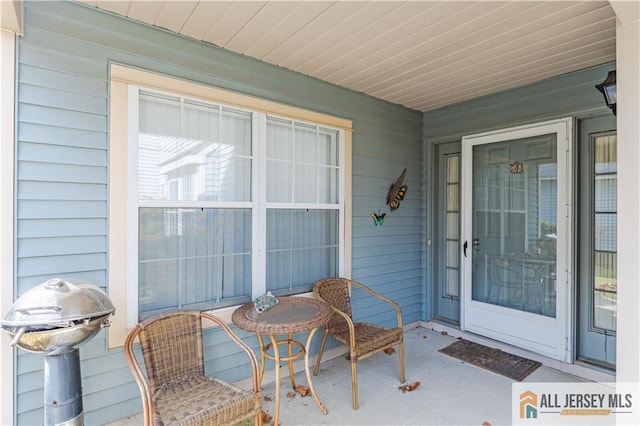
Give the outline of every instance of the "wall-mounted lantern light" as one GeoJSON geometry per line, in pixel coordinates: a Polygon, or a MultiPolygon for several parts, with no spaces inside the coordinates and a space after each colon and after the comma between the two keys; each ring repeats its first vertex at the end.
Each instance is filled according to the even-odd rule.
{"type": "Polygon", "coordinates": [[[616,84],[616,71],[614,70],[609,72],[605,80],[601,83],[595,86],[603,95],[605,99],[607,105],[612,111],[615,116],[616,114],[617,93],[616,84]]]}

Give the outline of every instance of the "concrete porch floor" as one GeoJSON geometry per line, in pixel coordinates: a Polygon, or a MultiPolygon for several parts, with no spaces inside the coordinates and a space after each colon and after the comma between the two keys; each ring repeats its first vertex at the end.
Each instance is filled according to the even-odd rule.
{"type": "MultiPolygon", "coordinates": [[[[360,408],[356,411],[352,410],[350,366],[341,347],[325,355],[334,357],[322,363],[318,376],[313,377],[314,386],[329,414],[323,415],[312,396],[288,398],[287,393],[291,390],[289,378],[282,376],[281,387],[280,425],[481,425],[485,422],[495,425],[511,425],[511,379],[462,362],[437,351],[461,337],[504,350],[511,353],[540,361],[544,364],[526,378],[524,382],[571,382],[586,381],[615,382],[615,375],[583,366],[566,364],[434,323],[408,326],[405,330],[406,383],[421,382],[414,391],[403,393],[400,388],[398,355],[377,354],[358,363],[359,396],[360,408]]],[[[272,376],[266,373],[263,385],[263,410],[274,416],[275,384],[272,376]]],[[[307,385],[302,363],[296,363],[296,385],[307,385]]],[[[138,425],[143,423],[139,415],[116,422],[111,425],[138,425]]],[[[283,376],[288,369],[282,368],[283,376]]]]}

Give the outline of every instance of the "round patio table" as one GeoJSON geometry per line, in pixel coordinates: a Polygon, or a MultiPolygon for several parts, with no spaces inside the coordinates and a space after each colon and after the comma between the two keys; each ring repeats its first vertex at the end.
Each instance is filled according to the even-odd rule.
{"type": "Polygon", "coordinates": [[[247,303],[238,308],[232,315],[232,322],[243,330],[256,333],[259,342],[261,353],[261,359],[259,383],[262,383],[265,367],[266,358],[273,360],[275,364],[276,398],[273,425],[279,425],[280,387],[280,361],[288,361],[289,375],[292,387],[295,391],[296,386],[293,369],[293,360],[304,356],[305,371],[310,391],[323,414],[327,414],[327,410],[321,402],[313,385],[309,365],[309,348],[313,337],[318,328],[325,325],[329,320],[332,312],[329,304],[314,298],[300,297],[279,297],[276,305],[261,313],[256,311],[252,302],[247,303]],[[293,333],[309,332],[305,345],[293,339],[293,333]],[[287,355],[281,356],[278,345],[287,345],[287,355]],[[270,343],[265,344],[263,335],[268,335],[270,343]],[[277,340],[277,335],[287,335],[286,339],[277,340]],[[294,354],[294,347],[298,349],[294,354]],[[273,355],[268,351],[273,350],[273,355]]]}

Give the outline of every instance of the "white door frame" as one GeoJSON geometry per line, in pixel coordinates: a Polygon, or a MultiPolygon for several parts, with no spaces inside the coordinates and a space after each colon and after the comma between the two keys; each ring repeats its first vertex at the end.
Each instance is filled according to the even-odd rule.
{"type": "Polygon", "coordinates": [[[467,241],[469,246],[474,237],[472,231],[472,173],[473,147],[477,145],[554,133],[557,135],[558,190],[557,221],[557,282],[556,319],[475,301],[471,298],[472,268],[472,256],[464,257],[461,246],[461,301],[461,329],[479,334],[566,362],[573,362],[573,333],[572,320],[573,316],[572,279],[572,238],[573,230],[571,225],[572,209],[572,163],[573,119],[565,118],[462,137],[462,154],[461,241],[467,241]],[[526,331],[522,333],[513,332],[517,330],[526,331]]]}

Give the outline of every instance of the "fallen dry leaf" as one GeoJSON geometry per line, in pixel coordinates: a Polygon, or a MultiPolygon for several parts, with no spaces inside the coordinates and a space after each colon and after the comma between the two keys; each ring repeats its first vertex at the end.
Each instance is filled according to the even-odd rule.
{"type": "Polygon", "coordinates": [[[292,399],[296,397],[296,393],[293,391],[291,391],[287,393],[287,397],[290,399],[292,399]]]}
{"type": "Polygon", "coordinates": [[[408,392],[410,392],[416,389],[420,384],[419,380],[415,382],[410,384],[406,384],[399,387],[399,388],[403,393],[408,392]]]}
{"type": "Polygon", "coordinates": [[[492,424],[487,421],[486,421],[482,423],[482,426],[492,426],[490,425],[492,424]]]}
{"type": "Polygon", "coordinates": [[[262,411],[261,412],[262,424],[266,424],[270,422],[272,420],[272,416],[267,413],[268,412],[262,411]]]}
{"type": "Polygon", "coordinates": [[[297,392],[303,397],[307,396],[310,392],[310,388],[307,386],[301,386],[303,385],[295,387],[295,391],[297,392]]]}
{"type": "Polygon", "coordinates": [[[385,353],[389,355],[393,354],[394,352],[395,354],[395,349],[393,348],[388,348],[384,350],[385,353]]]}

